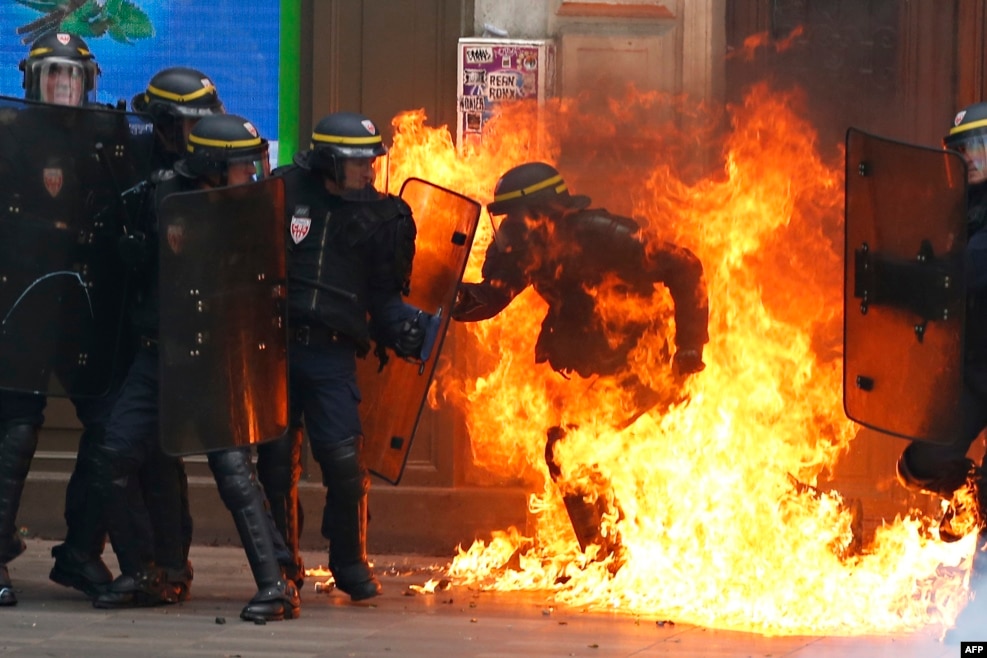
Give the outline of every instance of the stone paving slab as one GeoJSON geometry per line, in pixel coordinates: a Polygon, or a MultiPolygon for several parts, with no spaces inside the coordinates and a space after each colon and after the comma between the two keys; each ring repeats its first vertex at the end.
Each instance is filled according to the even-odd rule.
{"type": "MultiPolygon", "coordinates": [[[[301,619],[257,625],[241,621],[237,614],[255,590],[241,548],[193,545],[191,558],[196,572],[190,600],[180,605],[133,610],[96,610],[81,594],[48,581],[51,542],[31,539],[28,551],[9,565],[20,603],[0,610],[0,654],[19,656],[104,656],[108,657],[201,656],[224,657],[317,656],[431,658],[549,658],[573,656],[655,658],[953,658],[961,656],[959,647],[941,645],[933,629],[904,637],[769,637],[676,624],[660,626],[651,620],[569,610],[550,604],[539,594],[477,592],[458,587],[431,594],[415,594],[408,587],[441,578],[447,559],[412,556],[374,556],[375,565],[385,591],[371,603],[355,604],[340,592],[318,593],[310,576],[303,593],[301,619]]],[[[307,564],[318,564],[321,554],[306,553],[307,564]]]]}

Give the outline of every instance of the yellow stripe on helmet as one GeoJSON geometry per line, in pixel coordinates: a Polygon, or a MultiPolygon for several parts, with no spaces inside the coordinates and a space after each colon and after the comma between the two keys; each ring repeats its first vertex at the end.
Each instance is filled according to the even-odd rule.
{"type": "Polygon", "coordinates": [[[194,152],[194,145],[209,147],[228,148],[240,148],[260,145],[262,141],[260,137],[250,139],[238,140],[221,140],[207,139],[191,135],[188,139],[187,151],[194,152]]]}
{"type": "Polygon", "coordinates": [[[367,137],[351,137],[313,133],[312,138],[314,148],[314,142],[350,145],[358,145],[377,144],[382,142],[382,137],[379,135],[367,137]]]}
{"type": "Polygon", "coordinates": [[[970,130],[983,127],[987,127],[987,119],[984,119],[959,125],[952,128],[949,132],[949,136],[955,135],[970,130]]]}
{"type": "Polygon", "coordinates": [[[148,93],[153,94],[164,99],[181,103],[185,103],[202,97],[216,90],[215,85],[209,85],[188,94],[178,94],[161,89],[150,84],[145,95],[145,100],[149,102],[148,93]]]}
{"type": "MultiPolygon", "coordinates": [[[[47,47],[40,47],[29,51],[28,56],[29,58],[33,58],[53,52],[53,48],[47,47]]],[[[84,48],[76,48],[79,54],[84,57],[91,57],[91,51],[84,48]]]]}
{"type": "Polygon", "coordinates": [[[516,191],[507,192],[494,196],[494,202],[498,202],[525,196],[555,185],[555,191],[557,194],[567,191],[567,187],[563,181],[561,175],[557,175],[547,179],[516,191]]]}

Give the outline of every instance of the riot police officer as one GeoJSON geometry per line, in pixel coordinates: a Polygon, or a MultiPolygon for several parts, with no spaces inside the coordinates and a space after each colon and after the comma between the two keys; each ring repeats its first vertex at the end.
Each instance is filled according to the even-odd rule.
{"type": "MultiPolygon", "coordinates": [[[[367,355],[374,340],[380,356],[386,347],[405,358],[420,357],[426,331],[418,321],[421,312],[401,299],[408,294],[416,230],[410,207],[398,197],[379,193],[374,187],[376,159],[386,153],[379,130],[369,118],[349,111],[325,115],[313,129],[310,149],[295,154],[294,164],[278,172],[285,180],[289,238],[289,391],[291,424],[298,438],[304,421],[314,458],[321,468],[326,494],[321,531],[329,541],[329,566],[338,588],[357,601],[378,595],[381,589],[366,556],[367,501],[370,476],[362,456],[363,435],[358,409],[360,397],[356,379],[356,357],[367,355]]],[[[294,442],[260,447],[257,468],[278,471],[284,480],[278,490],[297,497],[297,451],[294,442]]],[[[284,518],[280,524],[300,566],[297,549],[297,522],[290,517],[297,508],[292,499],[275,502],[284,518]]]]}
{"type": "MultiPolygon", "coordinates": [[[[708,306],[701,262],[687,249],[670,244],[644,245],[636,221],[590,206],[589,197],[571,194],[557,168],[543,162],[529,162],[510,169],[498,179],[488,213],[499,221],[482,267],[482,282],[462,284],[452,315],[455,320],[467,322],[486,320],[500,312],[529,285],[549,304],[535,348],[535,363],[546,363],[566,377],[574,372],[583,377],[610,376],[621,388],[633,394],[635,409],[621,427],[657,404],[669,404],[681,398],[680,385],[684,376],[703,370],[702,351],[707,340],[708,306]],[[628,322],[617,331],[608,331],[587,288],[598,285],[611,276],[617,278],[629,294],[649,299],[657,282],[667,287],[674,302],[676,348],[671,358],[658,365],[674,372],[669,390],[653,390],[627,369],[628,355],[652,324],[628,322]]],[[[597,546],[597,557],[619,552],[619,537],[602,533],[600,525],[605,514],[620,515],[619,506],[608,491],[587,490],[584,485],[567,481],[554,450],[570,428],[559,426],[549,428],[545,452],[550,478],[562,487],[565,506],[581,549],[597,546]]]]}
{"type": "MultiPolygon", "coordinates": [[[[178,595],[161,566],[155,563],[151,522],[146,510],[124,504],[126,482],[157,448],[158,416],[158,265],[153,261],[146,266],[143,293],[137,300],[141,348],[132,366],[107,427],[107,435],[98,459],[97,492],[107,511],[107,524],[121,563],[121,576],[114,580],[108,591],[96,598],[94,605],[100,608],[126,607],[176,602],[178,595]]],[[[294,583],[284,577],[282,564],[289,564],[289,555],[269,513],[246,448],[209,451],[207,460],[219,487],[220,496],[232,514],[259,591],[241,611],[242,619],[267,621],[293,618],[299,616],[299,597],[294,583]]],[[[263,173],[254,162],[267,163],[267,143],[247,120],[227,113],[204,116],[193,128],[189,136],[186,157],[175,163],[175,172],[162,178],[155,195],[160,202],[169,193],[244,184],[263,173]]],[[[179,250],[182,237],[168,234],[168,244],[179,250]]],[[[157,234],[148,234],[151,258],[156,252],[157,234]]]]}
{"type": "Polygon", "coordinates": [[[899,482],[909,490],[940,496],[949,502],[940,524],[940,538],[946,541],[955,541],[971,528],[979,529],[970,583],[974,598],[960,615],[946,639],[952,641],[978,639],[987,615],[987,513],[987,486],[983,468],[967,456],[972,444],[987,426],[987,229],[987,134],[987,103],[976,103],[958,112],[943,142],[944,148],[959,152],[967,163],[967,319],[964,361],[964,387],[960,403],[963,431],[953,443],[945,444],[915,441],[906,446],[897,463],[896,469],[899,482]]]}
{"type": "MultiPolygon", "coordinates": [[[[161,70],[151,78],[145,91],[132,98],[132,110],[152,116],[155,135],[151,178],[148,182],[151,189],[184,153],[186,140],[192,125],[203,116],[225,111],[215,86],[204,73],[190,68],[172,67],[161,70]]],[[[139,489],[153,521],[156,562],[167,572],[167,578],[182,600],[189,596],[193,571],[188,556],[192,533],[192,519],[189,508],[187,477],[182,460],[155,449],[138,475],[139,489]]],[[[132,267],[144,252],[143,238],[148,229],[144,226],[132,226],[121,242],[121,253],[132,267]]],[[[80,552],[76,537],[69,533],[64,544],[54,550],[80,552]]],[[[87,509],[86,518],[97,519],[102,511],[98,509],[87,509]]],[[[60,583],[58,561],[50,577],[60,583]]],[[[90,508],[97,507],[94,502],[82,500],[90,508]]],[[[99,592],[87,592],[93,597],[99,592]]]]}
{"type": "MultiPolygon", "coordinates": [[[[72,401],[83,427],[76,464],[67,486],[65,512],[68,538],[76,548],[71,549],[65,544],[52,548],[55,561],[50,578],[94,596],[110,582],[111,575],[101,558],[106,533],[97,515],[87,514],[85,502],[86,481],[90,474],[92,452],[103,436],[105,423],[114,399],[113,393],[100,397],[73,397],[72,401]]],[[[24,550],[24,544],[16,530],[15,521],[24,484],[37,444],[47,398],[41,395],[3,390],[0,394],[0,605],[16,605],[16,597],[11,587],[6,564],[24,550]]],[[[94,56],[83,39],[75,35],[52,32],[33,42],[26,58],[20,62],[26,99],[59,106],[84,106],[95,89],[100,70],[94,56]]],[[[90,154],[64,152],[76,147],[58,137],[30,145],[31,158],[18,158],[17,167],[38,167],[32,180],[44,180],[46,189],[38,194],[52,211],[59,203],[75,206],[74,212],[82,208],[82,182],[75,179],[78,169],[70,161],[90,154]]],[[[21,135],[55,131],[56,126],[18,126],[21,135]]],[[[42,122],[48,117],[39,111],[23,113],[33,121],[42,122]]],[[[5,178],[14,172],[3,172],[5,178]]]]}

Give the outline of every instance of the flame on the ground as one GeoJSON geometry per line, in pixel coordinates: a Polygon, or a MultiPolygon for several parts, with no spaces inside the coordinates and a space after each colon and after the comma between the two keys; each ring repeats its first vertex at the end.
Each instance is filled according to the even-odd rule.
{"type": "MultiPolygon", "coordinates": [[[[506,108],[478,144],[457,153],[447,129],[428,128],[421,111],[399,115],[390,160],[392,192],[408,177],[417,176],[488,203],[499,174],[530,159],[561,164],[573,193],[604,185],[594,204],[640,218],[649,241],[666,240],[693,250],[704,263],[710,302],[710,340],[704,356],[708,368],[688,383],[689,399],[664,413],[646,413],[622,432],[611,429],[627,401],[608,380],[565,379],[533,359],[534,343],[547,307],[529,288],[495,319],[457,327],[454,358],[443,357],[432,403],[455,403],[466,416],[475,468],[495,482],[523,483],[530,488],[528,529],[507,529],[458,553],[449,571],[455,583],[499,590],[551,590],[557,601],[590,609],[615,610],[710,626],[775,634],[845,635],[913,630],[931,624],[949,625],[963,601],[973,537],[951,545],[937,541],[929,517],[889,518],[861,553],[850,550],[854,517],[840,494],[815,488],[853,441],[857,428],[843,416],[841,401],[843,154],[826,161],[815,144],[815,131],[798,115],[799,96],[758,86],[724,118],[658,95],[632,94],[592,108],[577,101],[506,108]],[[557,488],[548,477],[544,455],[547,428],[564,424],[576,426],[558,446],[557,457],[570,477],[603,475],[623,514],[607,516],[604,530],[623,544],[622,568],[580,553],[557,488]],[[563,139],[584,148],[577,157],[559,148],[563,139]]],[[[625,303],[611,289],[594,290],[600,314],[666,313],[671,303],[660,285],[648,307],[625,303]]],[[[464,280],[476,282],[492,230],[484,214],[464,280]]],[[[652,364],[655,345],[644,340],[630,356],[634,371],[646,381],[661,377],[652,364]]]]}

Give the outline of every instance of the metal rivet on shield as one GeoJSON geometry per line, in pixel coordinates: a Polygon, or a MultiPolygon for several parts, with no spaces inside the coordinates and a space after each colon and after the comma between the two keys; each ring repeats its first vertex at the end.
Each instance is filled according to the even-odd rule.
{"type": "Polygon", "coordinates": [[[259,281],[263,281],[267,278],[266,277],[265,273],[262,272],[257,275],[257,280],[259,281]]]}
{"type": "Polygon", "coordinates": [[[868,176],[868,167],[867,163],[862,161],[858,165],[858,175],[863,176],[868,176]]]}
{"type": "Polygon", "coordinates": [[[262,351],[266,350],[266,344],[262,342],[258,344],[258,350],[262,351]]]}

